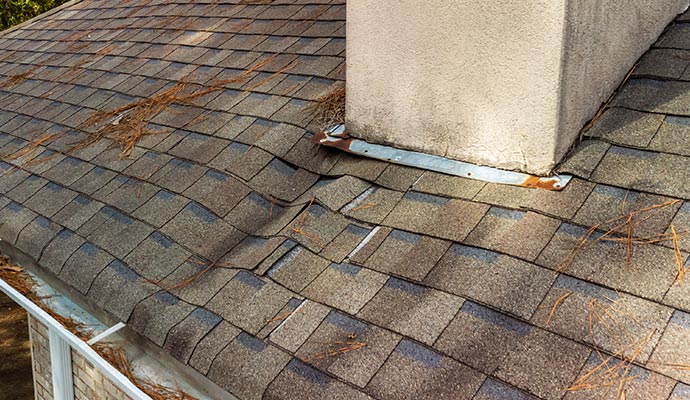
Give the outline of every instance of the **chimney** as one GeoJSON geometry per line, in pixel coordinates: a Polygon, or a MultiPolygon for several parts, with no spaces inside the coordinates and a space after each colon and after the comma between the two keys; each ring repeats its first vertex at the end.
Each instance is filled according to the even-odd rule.
{"type": "Polygon", "coordinates": [[[347,135],[367,141],[478,164],[542,175],[548,174],[567,152],[588,120],[592,118],[624,79],[637,60],[656,40],[670,21],[688,7],[688,0],[522,0],[518,1],[450,0],[350,0],[347,4],[347,84],[346,125],[347,135]]]}

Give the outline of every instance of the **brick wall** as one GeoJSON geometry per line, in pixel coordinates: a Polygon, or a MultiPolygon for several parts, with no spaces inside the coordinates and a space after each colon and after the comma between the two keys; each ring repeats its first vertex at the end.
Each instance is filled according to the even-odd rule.
{"type": "Polygon", "coordinates": [[[48,328],[44,325],[33,318],[29,314],[29,328],[31,347],[34,387],[36,400],[53,400],[52,389],[51,365],[48,332],[48,328]]]}
{"type": "MultiPolygon", "coordinates": [[[[80,400],[129,400],[129,397],[116,387],[82,356],[72,350],[72,367],[75,399],[80,400]]],[[[48,335],[48,327],[29,316],[29,324],[35,392],[35,400],[53,400],[49,342],[48,335]]]]}

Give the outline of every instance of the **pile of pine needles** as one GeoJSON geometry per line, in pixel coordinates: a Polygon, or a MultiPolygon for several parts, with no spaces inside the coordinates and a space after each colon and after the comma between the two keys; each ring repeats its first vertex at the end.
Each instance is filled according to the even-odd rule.
{"type": "MultiPolygon", "coordinates": [[[[589,303],[589,332],[590,340],[600,362],[586,372],[566,390],[570,391],[600,389],[615,391],[615,399],[626,400],[626,385],[638,378],[630,372],[658,330],[653,329],[641,337],[635,337],[633,333],[647,330],[636,317],[623,298],[608,299],[607,305],[593,298],[589,303]],[[597,343],[597,338],[603,338],[614,346],[610,356],[605,356],[597,343]]],[[[684,275],[688,270],[684,267],[678,239],[685,231],[679,233],[671,223],[669,233],[663,232],[649,236],[638,236],[634,233],[636,228],[663,210],[678,204],[681,200],[671,200],[626,213],[622,211],[622,215],[592,226],[578,241],[576,247],[558,264],[558,271],[563,272],[571,265],[581,251],[598,243],[607,242],[622,243],[626,245],[625,270],[634,269],[634,246],[671,242],[673,247],[678,271],[676,282],[682,284],[684,275]]],[[[568,292],[556,300],[547,319],[548,327],[557,309],[573,292],[568,292]]],[[[627,195],[622,204],[621,211],[626,209],[627,195]]],[[[677,368],[690,367],[685,364],[677,368]]]]}
{"type": "Polygon", "coordinates": [[[309,114],[314,115],[314,121],[320,130],[325,130],[339,124],[343,124],[345,121],[345,106],[346,90],[344,86],[337,86],[329,92],[317,99],[316,102],[309,106],[307,110],[309,114]]]}
{"type": "Polygon", "coordinates": [[[335,340],[323,343],[325,350],[311,355],[304,361],[312,363],[319,360],[336,357],[349,352],[361,349],[367,346],[368,343],[357,340],[355,332],[348,335],[347,340],[335,340]]]}
{"type": "Polygon", "coordinates": [[[39,67],[34,67],[24,72],[9,76],[8,76],[0,82],[0,88],[9,89],[22,83],[28,79],[32,77],[35,71],[39,67]]]}
{"type": "MultiPolygon", "coordinates": [[[[127,104],[107,111],[97,110],[87,119],[78,126],[77,130],[88,133],[83,139],[71,145],[65,152],[69,154],[88,147],[104,139],[111,140],[110,148],[116,147],[120,149],[119,159],[131,158],[134,152],[136,144],[145,136],[164,134],[168,131],[150,128],[150,122],[158,115],[165,111],[170,110],[172,105],[193,105],[195,100],[207,95],[224,90],[232,85],[243,84],[251,80],[257,71],[274,61],[274,57],[265,57],[237,75],[226,79],[218,80],[212,80],[202,85],[192,84],[189,79],[184,79],[169,87],[147,98],[135,100],[127,104]]],[[[14,159],[30,155],[41,149],[43,145],[53,140],[58,139],[61,133],[42,134],[32,140],[29,145],[13,155],[14,159]]],[[[274,79],[295,66],[294,62],[278,70],[244,91],[249,91],[274,79]]],[[[33,162],[43,162],[48,160],[41,159],[33,162]]],[[[20,77],[16,77],[12,82],[17,81],[20,77]]]]}
{"type": "Polygon", "coordinates": [[[687,231],[678,232],[671,225],[671,233],[662,232],[654,235],[640,236],[635,235],[636,227],[653,217],[666,208],[671,207],[681,202],[680,200],[670,200],[665,202],[657,204],[627,213],[593,226],[579,239],[578,244],[558,265],[557,272],[563,272],[572,264],[580,252],[596,244],[604,242],[625,243],[626,249],[625,269],[629,270],[633,265],[633,255],[635,246],[661,243],[666,242],[672,242],[677,255],[679,278],[680,280],[685,271],[679,254],[678,237],[687,231]],[[603,228],[608,229],[600,234],[596,233],[603,228]]]}

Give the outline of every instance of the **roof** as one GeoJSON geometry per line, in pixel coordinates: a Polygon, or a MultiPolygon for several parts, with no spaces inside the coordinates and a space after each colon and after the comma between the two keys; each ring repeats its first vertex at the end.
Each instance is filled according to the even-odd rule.
{"type": "Polygon", "coordinates": [[[41,266],[182,362],[242,399],[378,398],[383,399],[512,399],[611,398],[614,393],[589,382],[587,376],[614,381],[602,371],[635,375],[625,385],[629,398],[679,399],[690,394],[687,343],[690,338],[690,288],[676,280],[690,250],[690,239],[681,235],[676,253],[670,227],[682,233],[690,222],[690,113],[686,70],[690,62],[690,30],[682,16],[642,60],[635,73],[560,169],[577,177],[560,193],[497,185],[403,167],[314,146],[308,139],[322,127],[308,107],[341,87],[345,76],[344,1],[82,1],[1,36],[0,41],[0,184],[0,237],[38,260],[41,266]],[[146,127],[147,131],[126,159],[108,137],[77,149],[72,146],[92,133],[115,132],[120,124],[133,124],[132,104],[167,105],[146,127]],[[188,94],[222,81],[221,87],[169,107],[162,98],[182,79],[188,94]],[[598,373],[588,374],[609,355],[623,355],[636,365],[612,361],[598,373]],[[596,389],[566,392],[567,387],[589,384],[596,389]],[[98,110],[110,119],[85,122],[98,110]],[[616,223],[622,235],[605,234],[616,223]]]}

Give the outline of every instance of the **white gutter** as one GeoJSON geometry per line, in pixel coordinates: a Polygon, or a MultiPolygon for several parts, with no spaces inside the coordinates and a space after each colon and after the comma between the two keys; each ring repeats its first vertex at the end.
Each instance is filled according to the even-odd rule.
{"type": "Polygon", "coordinates": [[[54,400],[74,400],[72,377],[71,355],[70,348],[77,352],[93,365],[118,388],[134,400],[153,400],[118,370],[111,365],[86,343],[64,327],[50,315],[0,278],[0,290],[25,309],[34,318],[49,328],[49,336],[51,352],[51,364],[54,392],[54,400]]]}

